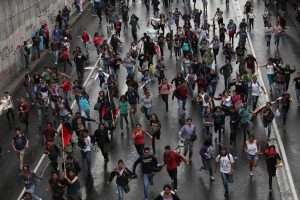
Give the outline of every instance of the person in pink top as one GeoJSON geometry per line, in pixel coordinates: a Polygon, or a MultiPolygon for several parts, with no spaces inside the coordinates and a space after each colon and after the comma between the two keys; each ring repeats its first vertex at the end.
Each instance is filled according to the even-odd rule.
{"type": "Polygon", "coordinates": [[[282,28],[279,23],[280,22],[276,22],[276,24],[273,29],[274,37],[276,48],[278,48],[280,39],[282,36],[283,29],[282,28]]]}
{"type": "Polygon", "coordinates": [[[169,83],[168,82],[166,78],[163,78],[161,83],[159,87],[159,92],[161,96],[163,101],[165,102],[166,108],[166,112],[168,112],[168,99],[170,92],[171,89],[172,91],[172,85],[169,83]]]}

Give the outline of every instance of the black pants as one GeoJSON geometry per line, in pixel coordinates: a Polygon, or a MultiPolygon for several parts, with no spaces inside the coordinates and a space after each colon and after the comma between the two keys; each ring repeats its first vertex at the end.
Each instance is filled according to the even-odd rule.
{"type": "Polygon", "coordinates": [[[63,72],[67,71],[66,70],[66,66],[68,63],[71,67],[72,65],[72,64],[69,59],[67,60],[63,60],[63,69],[64,71],[63,72]]]}
{"type": "Polygon", "coordinates": [[[58,164],[57,159],[57,157],[50,157],[50,156],[49,154],[49,158],[51,162],[51,164],[53,171],[57,171],[58,164]]]}
{"type": "Polygon", "coordinates": [[[28,69],[29,67],[29,56],[27,53],[25,56],[24,54],[25,62],[25,68],[28,69]]]}
{"type": "Polygon", "coordinates": [[[170,95],[166,94],[162,94],[161,97],[162,95],[162,99],[165,103],[167,113],[168,111],[168,96],[170,95]]]}
{"type": "Polygon", "coordinates": [[[250,18],[252,19],[249,19],[249,25],[251,31],[251,27],[253,30],[254,26],[254,19],[250,18]]]}
{"type": "Polygon", "coordinates": [[[13,122],[14,120],[14,113],[12,108],[8,108],[6,111],[6,117],[9,122],[11,121],[9,116],[10,114],[13,122]]]}
{"type": "Polygon", "coordinates": [[[233,122],[235,123],[230,123],[230,140],[231,144],[232,142],[236,142],[236,135],[239,123],[237,122],[233,122]]]}
{"type": "Polygon", "coordinates": [[[276,176],[276,168],[277,167],[271,166],[267,164],[267,169],[269,177],[269,187],[271,190],[272,186],[272,178],[276,176]]]}
{"type": "Polygon", "coordinates": [[[136,40],[137,42],[137,30],[132,29],[132,36],[135,42],[136,40]]]}
{"type": "Polygon", "coordinates": [[[160,132],[158,132],[154,134],[153,135],[151,139],[152,145],[153,154],[157,153],[156,152],[156,140],[159,140],[160,138],[160,132]]]}
{"type": "Polygon", "coordinates": [[[135,144],[136,149],[139,155],[142,156],[143,155],[144,145],[145,144],[135,144]]]}
{"type": "Polygon", "coordinates": [[[176,168],[172,170],[167,170],[169,175],[173,181],[174,183],[174,184],[173,186],[175,191],[177,188],[177,168],[176,168]]]}
{"type": "Polygon", "coordinates": [[[108,154],[106,149],[104,145],[98,145],[98,147],[99,147],[104,158],[106,161],[108,158],[108,154]]]}
{"type": "Polygon", "coordinates": [[[249,135],[250,134],[249,129],[249,124],[247,123],[241,123],[241,128],[243,132],[243,141],[245,144],[246,140],[247,135],[249,135]]]}

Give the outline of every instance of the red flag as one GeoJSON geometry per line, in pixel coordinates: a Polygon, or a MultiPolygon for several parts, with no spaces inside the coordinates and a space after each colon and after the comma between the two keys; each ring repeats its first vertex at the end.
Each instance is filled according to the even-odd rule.
{"type": "Polygon", "coordinates": [[[63,122],[62,125],[62,133],[63,147],[66,147],[70,141],[71,139],[71,134],[68,133],[68,130],[65,124],[63,122]]]}
{"type": "Polygon", "coordinates": [[[101,113],[102,118],[103,118],[106,112],[106,107],[105,104],[102,108],[101,113]]]}

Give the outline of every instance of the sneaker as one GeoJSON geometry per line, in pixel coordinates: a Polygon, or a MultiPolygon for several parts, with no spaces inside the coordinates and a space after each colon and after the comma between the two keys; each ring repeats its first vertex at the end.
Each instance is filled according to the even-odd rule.
{"type": "Polygon", "coordinates": [[[215,181],[215,179],[212,175],[210,178],[211,181],[215,181]]]}
{"type": "Polygon", "coordinates": [[[177,193],[177,189],[175,189],[174,192],[177,193]]]}
{"type": "Polygon", "coordinates": [[[253,176],[254,174],[252,170],[250,173],[250,176],[253,176]]]}
{"type": "Polygon", "coordinates": [[[57,62],[55,62],[55,65],[57,65],[57,62]]]}

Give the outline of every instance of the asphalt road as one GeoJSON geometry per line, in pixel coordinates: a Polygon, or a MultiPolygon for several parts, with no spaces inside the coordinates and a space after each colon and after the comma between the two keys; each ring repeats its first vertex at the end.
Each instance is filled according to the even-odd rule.
{"type": "MultiPolygon", "coordinates": [[[[110,154],[110,161],[106,166],[100,151],[92,153],[92,176],[87,176],[84,169],[80,176],[82,199],[116,199],[116,185],[105,186],[106,174],[115,167],[118,160],[122,158],[130,169],[138,157],[129,134],[121,135],[118,127],[113,136],[110,154]]],[[[211,183],[207,172],[199,172],[200,164],[200,157],[197,153],[204,137],[202,122],[196,107],[190,104],[190,99],[187,108],[187,116],[191,116],[196,124],[201,137],[195,142],[194,149],[193,163],[188,166],[180,166],[178,176],[178,194],[181,198],[186,200],[203,198],[208,199],[223,199],[223,187],[219,174],[215,175],[216,181],[211,183]]],[[[250,180],[247,159],[242,147],[242,138],[240,134],[236,145],[230,147],[230,151],[237,159],[237,168],[233,183],[230,187],[230,199],[280,199],[279,188],[275,183],[273,194],[269,195],[266,166],[263,158],[260,159],[254,177],[250,180]]],[[[5,172],[0,174],[0,194],[7,199],[17,199],[22,188],[21,180],[18,174],[17,160],[9,142],[15,132],[7,126],[5,116],[1,116],[0,120],[3,124],[0,134],[0,142],[4,153],[0,160],[0,171],[5,172]]],[[[157,159],[162,162],[163,147],[169,143],[174,149],[177,144],[179,126],[177,122],[177,102],[171,103],[169,113],[164,112],[163,102],[158,96],[156,80],[151,87],[154,102],[153,113],[157,114],[162,124],[162,138],[157,144],[157,159]]],[[[296,171],[297,165],[300,161],[296,154],[299,150],[297,132],[293,130],[297,127],[298,110],[294,104],[289,114],[288,126],[279,126],[280,133],[284,141],[285,146],[291,166],[295,183],[300,191],[299,176],[296,171]]],[[[34,168],[39,160],[43,152],[43,148],[40,138],[40,130],[37,124],[37,109],[33,106],[30,115],[30,126],[26,134],[31,142],[24,161],[34,168]]],[[[291,64],[297,66],[296,59],[299,54],[296,49],[299,43],[299,29],[293,28],[297,26],[291,20],[288,31],[279,48],[284,61],[289,60],[291,64]]],[[[259,61],[263,63],[273,53],[266,51],[262,29],[262,20],[259,13],[263,10],[263,2],[253,1],[257,5],[255,27],[251,35],[255,50],[259,61]]],[[[77,36],[81,35],[82,28],[86,28],[91,35],[97,31],[106,35],[105,24],[99,25],[97,17],[91,16],[88,9],[72,29],[73,35],[72,48],[82,44],[77,36]]],[[[45,200],[51,199],[50,194],[45,192],[48,178],[50,174],[47,157],[38,170],[38,174],[43,173],[45,166],[44,180],[40,181],[37,188],[37,195],[45,200]]],[[[139,32],[139,38],[147,28],[148,18],[152,16],[152,10],[148,13],[140,1],[133,4],[131,9],[140,19],[141,28],[139,32]]],[[[163,185],[171,182],[164,168],[154,179],[154,185],[149,189],[150,200],[159,194],[163,185]]],[[[131,190],[124,198],[128,199],[143,199],[143,189],[142,178],[130,182],[131,190]]],[[[235,16],[233,10],[225,11],[225,1],[217,2],[210,1],[208,11],[208,19],[212,18],[217,7],[224,9],[224,23],[235,16]]],[[[167,48],[165,46],[165,59],[168,69],[166,74],[168,81],[172,79],[180,68],[169,56],[167,48]]],[[[95,103],[99,88],[97,83],[92,80],[88,84],[88,91],[90,95],[91,105],[95,103]]],[[[120,37],[123,42],[120,55],[124,56],[132,40],[130,31],[120,37]]],[[[258,121],[253,128],[253,132],[259,140],[265,141],[266,137],[261,122],[258,121]]],[[[121,95],[127,90],[124,84],[126,71],[123,67],[119,76],[119,85],[121,95]]],[[[48,55],[40,64],[41,67],[54,63],[52,56],[48,55]]],[[[137,113],[135,121],[145,125],[145,116],[141,113],[137,113]]],[[[91,50],[89,65],[93,65],[96,60],[96,50],[91,50]]],[[[183,13],[182,2],[175,1],[171,10],[178,6],[183,13]]],[[[229,131],[227,127],[224,142],[227,146],[229,142],[229,131]]],[[[21,86],[19,91],[14,93],[12,97],[24,96],[21,86]]],[[[223,81],[221,77],[217,93],[223,90],[223,81]]],[[[74,68],[67,71],[72,77],[76,77],[74,68]]],[[[219,54],[218,63],[223,63],[224,56],[219,54]]],[[[76,157],[82,166],[84,166],[79,153],[76,157]]],[[[91,111],[93,117],[97,119],[97,112],[91,111]]],[[[91,131],[95,130],[96,124],[91,124],[91,131]]],[[[202,8],[202,4],[198,2],[196,6],[202,8]]],[[[150,141],[146,140],[146,144],[150,146],[150,141]]],[[[165,10],[161,4],[161,10],[165,10]]]]}

